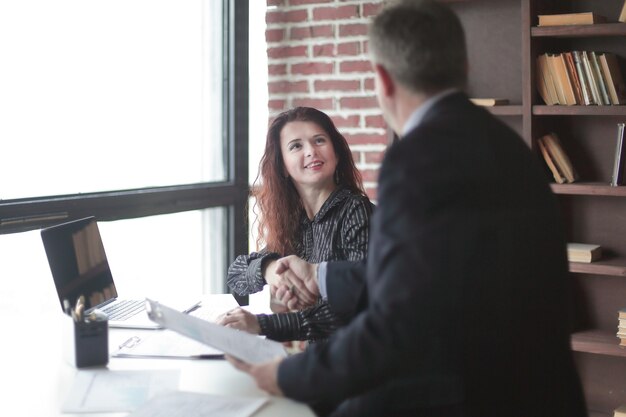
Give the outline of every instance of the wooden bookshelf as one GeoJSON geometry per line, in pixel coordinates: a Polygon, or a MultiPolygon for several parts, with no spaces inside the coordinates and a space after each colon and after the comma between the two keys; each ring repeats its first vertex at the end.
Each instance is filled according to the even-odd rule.
{"type": "MultiPolygon", "coordinates": [[[[613,410],[626,401],[626,349],[619,348],[619,340],[616,336],[618,321],[618,309],[626,306],[626,186],[610,187],[615,147],[616,123],[626,122],[626,105],[584,106],[546,106],[536,90],[536,57],[543,54],[579,50],[614,53],[619,59],[622,74],[626,79],[626,23],[608,23],[579,26],[537,27],[538,15],[592,11],[607,18],[608,22],[616,22],[625,0],[497,0],[458,1],[448,0],[449,4],[459,15],[466,30],[470,67],[468,93],[470,97],[506,97],[512,105],[490,107],[489,111],[518,132],[539,158],[536,140],[547,133],[556,132],[580,177],[573,184],[552,184],[551,188],[563,213],[567,241],[596,243],[607,249],[605,257],[595,263],[569,263],[576,298],[573,328],[584,330],[573,334],[571,341],[591,417],[613,416],[613,410]]],[[[548,168],[545,175],[551,178],[548,168]]]]}
{"type": "Polygon", "coordinates": [[[531,27],[531,37],[559,37],[563,38],[580,37],[593,37],[616,36],[626,36],[626,23],[600,23],[602,24],[584,25],[561,26],[539,27],[531,27]]]}
{"type": "Polygon", "coordinates": [[[581,195],[596,196],[619,197],[626,197],[626,186],[620,186],[614,187],[607,184],[595,183],[575,182],[577,183],[565,184],[551,184],[552,191],[556,194],[569,195],[581,195]]]}
{"type": "Polygon", "coordinates": [[[619,357],[622,358],[626,358],[626,348],[619,346],[620,341],[616,334],[616,330],[612,333],[595,330],[589,330],[591,331],[586,331],[574,333],[571,338],[572,351],[619,357]]]}

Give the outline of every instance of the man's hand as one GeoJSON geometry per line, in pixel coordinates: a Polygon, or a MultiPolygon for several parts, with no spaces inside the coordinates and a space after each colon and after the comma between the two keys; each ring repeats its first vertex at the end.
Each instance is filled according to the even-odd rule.
{"type": "Polygon", "coordinates": [[[255,365],[244,362],[229,355],[225,355],[225,357],[235,368],[248,374],[255,380],[258,387],[272,395],[279,396],[285,396],[278,385],[277,379],[278,367],[284,358],[280,358],[264,363],[255,365]]]}
{"type": "Polygon", "coordinates": [[[217,323],[224,326],[233,328],[255,334],[260,334],[261,330],[256,315],[253,314],[241,308],[236,308],[218,316],[217,323]]]}
{"type": "Polygon", "coordinates": [[[315,304],[319,296],[319,290],[317,280],[317,264],[311,264],[294,255],[278,259],[275,272],[281,277],[280,283],[277,287],[275,293],[277,298],[291,309],[300,309],[315,304]]]}

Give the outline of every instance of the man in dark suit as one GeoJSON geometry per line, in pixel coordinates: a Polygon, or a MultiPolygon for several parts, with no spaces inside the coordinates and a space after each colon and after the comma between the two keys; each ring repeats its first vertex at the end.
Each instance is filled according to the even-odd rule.
{"type": "Polygon", "coordinates": [[[548,417],[575,417],[587,415],[580,385],[570,352],[568,324],[569,289],[564,236],[560,218],[544,172],[520,136],[483,109],[473,105],[461,90],[466,82],[466,52],[463,30],[456,15],[439,2],[404,1],[384,8],[371,24],[369,45],[376,76],[377,96],[389,126],[402,138],[387,150],[380,173],[377,208],[373,217],[368,264],[331,263],[314,266],[292,256],[281,260],[286,301],[295,306],[301,292],[321,293],[337,313],[352,316],[351,322],[322,345],[314,345],[302,354],[260,365],[248,365],[231,358],[233,365],[251,374],[265,391],[311,404],[319,413],[337,416],[548,417]]]}

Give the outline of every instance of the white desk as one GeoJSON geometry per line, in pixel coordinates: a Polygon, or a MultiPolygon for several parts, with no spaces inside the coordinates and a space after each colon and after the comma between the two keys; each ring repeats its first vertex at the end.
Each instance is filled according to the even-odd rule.
{"type": "MultiPolygon", "coordinates": [[[[51,313],[37,316],[37,312],[18,320],[2,320],[3,339],[0,348],[0,382],[4,388],[0,405],[0,414],[14,416],[75,416],[79,414],[64,414],[59,411],[72,385],[76,373],[80,371],[65,362],[63,358],[61,334],[62,314],[59,309],[58,314],[51,313]]],[[[233,396],[260,397],[269,398],[269,403],[259,410],[254,417],[278,417],[282,416],[297,417],[313,417],[314,413],[305,405],[283,398],[270,397],[258,388],[249,376],[236,370],[224,360],[148,359],[141,358],[111,358],[107,368],[112,370],[177,369],[181,371],[179,389],[204,393],[233,396]]],[[[109,353],[114,352],[119,344],[139,331],[123,329],[109,329],[109,353]]],[[[112,416],[124,416],[128,413],[108,413],[106,414],[81,414],[85,416],[97,417],[112,416]]]]}

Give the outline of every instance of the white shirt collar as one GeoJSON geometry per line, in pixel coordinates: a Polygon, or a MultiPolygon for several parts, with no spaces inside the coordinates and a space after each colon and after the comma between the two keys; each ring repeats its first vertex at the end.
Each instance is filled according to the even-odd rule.
{"type": "Polygon", "coordinates": [[[435,103],[439,101],[443,98],[451,94],[458,92],[459,90],[452,88],[441,91],[434,95],[429,98],[411,114],[404,126],[402,133],[402,136],[406,135],[409,132],[417,127],[422,121],[426,113],[432,108],[435,103]]]}

